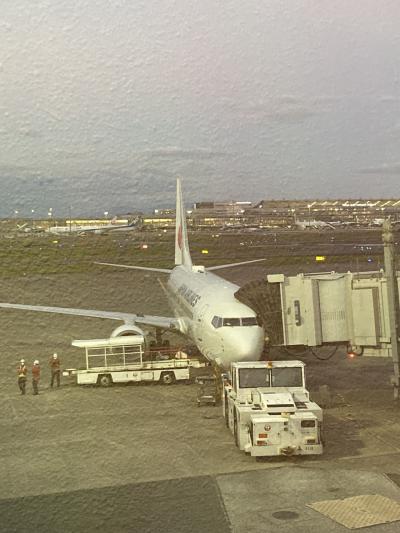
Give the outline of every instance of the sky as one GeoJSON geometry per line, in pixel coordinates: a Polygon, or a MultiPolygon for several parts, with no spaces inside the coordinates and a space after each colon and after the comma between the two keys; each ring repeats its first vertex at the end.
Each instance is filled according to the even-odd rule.
{"type": "Polygon", "coordinates": [[[2,0],[0,17],[0,216],[46,214],[51,207],[54,215],[109,213],[143,210],[174,205],[175,177],[181,176],[186,203],[209,200],[250,200],[290,198],[400,198],[400,2],[396,0],[77,0],[2,0]]]}

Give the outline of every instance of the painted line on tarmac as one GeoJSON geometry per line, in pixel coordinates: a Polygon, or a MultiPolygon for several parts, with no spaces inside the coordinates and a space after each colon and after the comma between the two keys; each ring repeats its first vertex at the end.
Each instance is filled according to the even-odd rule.
{"type": "Polygon", "coordinates": [[[400,450],[396,451],[382,452],[381,453],[377,452],[378,453],[368,453],[361,455],[354,455],[346,456],[334,459],[334,461],[342,461],[358,459],[363,459],[376,457],[393,456],[398,455],[400,454],[400,450]]]}

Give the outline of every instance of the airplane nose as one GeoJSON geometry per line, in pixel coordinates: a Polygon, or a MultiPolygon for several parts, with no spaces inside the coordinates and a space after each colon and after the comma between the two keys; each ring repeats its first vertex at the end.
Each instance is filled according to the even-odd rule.
{"type": "Polygon", "coordinates": [[[260,359],[264,344],[264,332],[262,328],[258,328],[254,331],[248,331],[244,334],[243,330],[237,335],[228,335],[232,338],[226,339],[225,350],[225,354],[230,361],[256,361],[260,359]]]}

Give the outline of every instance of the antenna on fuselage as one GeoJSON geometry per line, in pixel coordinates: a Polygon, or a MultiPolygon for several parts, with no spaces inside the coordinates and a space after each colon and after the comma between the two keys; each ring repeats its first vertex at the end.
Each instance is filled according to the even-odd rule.
{"type": "Polygon", "coordinates": [[[190,269],[192,268],[192,262],[189,249],[187,231],[186,218],[186,214],[182,198],[181,183],[180,178],[177,178],[176,214],[176,223],[175,246],[175,265],[183,265],[190,269]]]}

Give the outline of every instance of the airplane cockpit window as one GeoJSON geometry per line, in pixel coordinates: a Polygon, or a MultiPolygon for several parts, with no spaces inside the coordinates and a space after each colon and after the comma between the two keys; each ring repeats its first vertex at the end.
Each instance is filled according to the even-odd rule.
{"type": "Polygon", "coordinates": [[[221,317],[215,316],[214,316],[211,322],[212,324],[215,328],[219,328],[221,327],[223,323],[223,319],[221,317]]]}
{"type": "Polygon", "coordinates": [[[223,326],[231,327],[242,326],[256,326],[260,324],[257,317],[232,318],[223,318],[216,316],[214,316],[210,323],[216,328],[219,328],[223,326]]]}
{"type": "Polygon", "coordinates": [[[240,326],[241,324],[241,319],[239,318],[224,318],[223,321],[223,326],[231,326],[229,327],[240,326]]]}
{"type": "Polygon", "coordinates": [[[250,326],[259,325],[258,322],[257,317],[245,317],[241,319],[242,323],[242,326],[250,326]]]}

